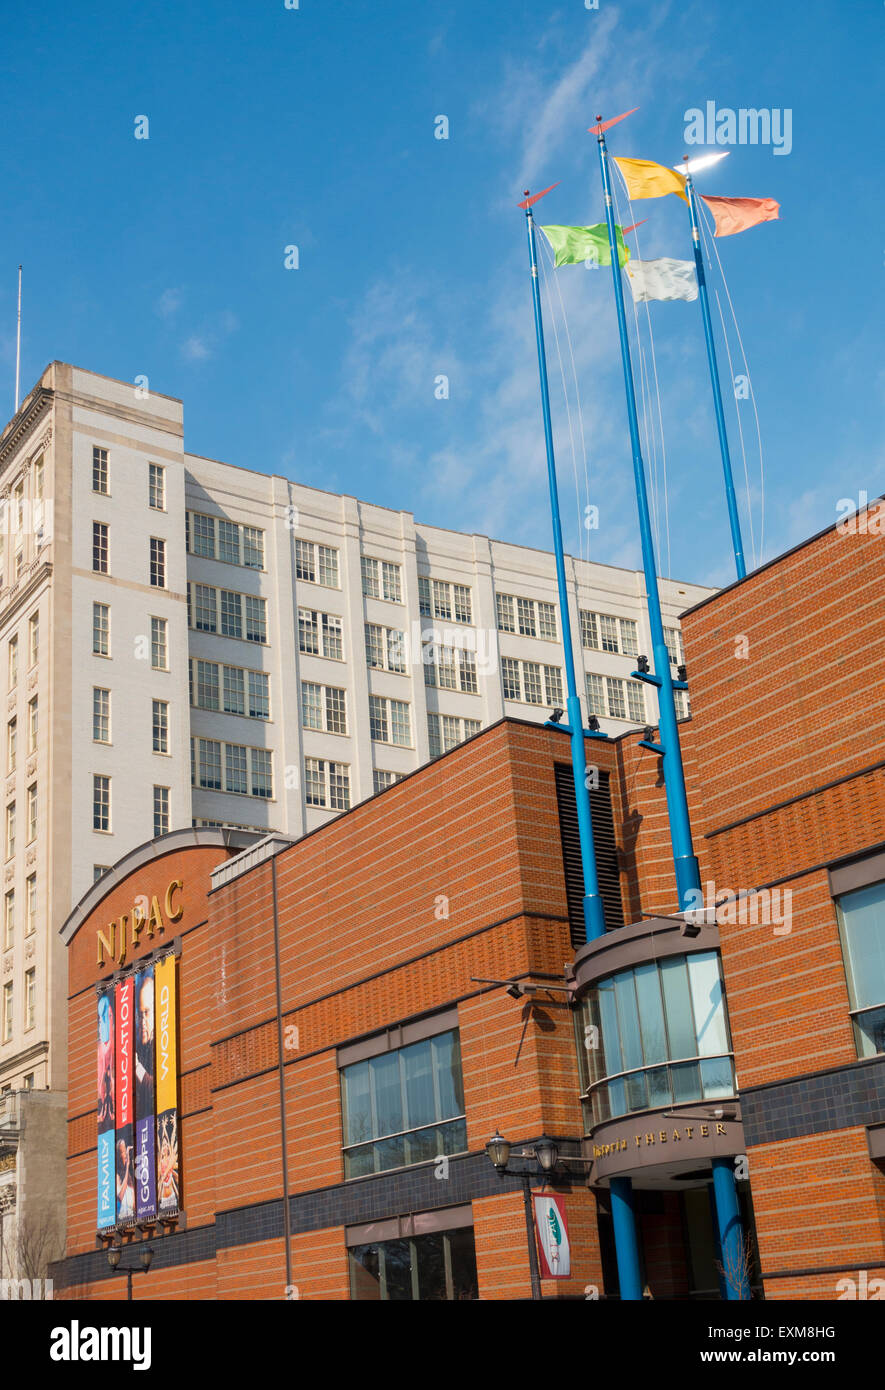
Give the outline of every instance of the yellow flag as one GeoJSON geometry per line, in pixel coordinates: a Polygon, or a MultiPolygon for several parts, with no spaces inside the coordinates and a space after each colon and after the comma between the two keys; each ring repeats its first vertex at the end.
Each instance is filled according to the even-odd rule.
{"type": "Polygon", "coordinates": [[[616,157],[613,157],[623,176],[630,199],[654,198],[673,193],[687,201],[684,191],[685,177],[676,171],[651,161],[616,157]]]}

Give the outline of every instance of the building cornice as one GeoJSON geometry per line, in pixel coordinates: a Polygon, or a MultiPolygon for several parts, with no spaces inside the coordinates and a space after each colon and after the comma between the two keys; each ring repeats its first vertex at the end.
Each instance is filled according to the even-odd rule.
{"type": "Polygon", "coordinates": [[[0,474],[4,470],[12,456],[42,420],[51,407],[55,396],[54,390],[38,385],[33,390],[10,422],[0,440],[0,474]]]}

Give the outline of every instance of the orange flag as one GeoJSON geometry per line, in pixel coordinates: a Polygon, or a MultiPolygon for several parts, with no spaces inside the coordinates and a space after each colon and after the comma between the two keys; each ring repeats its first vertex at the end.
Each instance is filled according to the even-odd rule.
{"type": "Polygon", "coordinates": [[[701,195],[713,215],[715,223],[715,236],[720,237],[740,232],[766,221],[779,219],[779,203],[772,199],[742,198],[729,198],[701,195]]]}

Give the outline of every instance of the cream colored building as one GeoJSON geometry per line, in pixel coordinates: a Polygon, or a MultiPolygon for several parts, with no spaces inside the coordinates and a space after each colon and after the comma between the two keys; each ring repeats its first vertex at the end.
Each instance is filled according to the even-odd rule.
{"type": "MultiPolygon", "coordinates": [[[[5,688],[2,918],[0,932],[0,1093],[65,1087],[65,958],[56,928],[103,869],[165,829],[221,824],[300,835],[504,715],[544,720],[564,699],[564,669],[553,560],[549,553],[420,524],[410,515],[185,452],[181,401],[54,361],[0,436],[0,501],[4,511],[0,560],[0,693],[5,688]]],[[[629,678],[637,654],[649,650],[642,573],[568,559],[574,655],[588,709],[609,734],[657,720],[651,694],[629,678]]],[[[697,586],[662,580],[661,597],[676,659],[680,659],[678,614],[710,592],[697,586]]]]}

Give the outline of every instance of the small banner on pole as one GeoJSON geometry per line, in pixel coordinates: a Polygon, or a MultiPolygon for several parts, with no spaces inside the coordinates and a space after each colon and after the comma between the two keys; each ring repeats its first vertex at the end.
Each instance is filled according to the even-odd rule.
{"type": "Polygon", "coordinates": [[[560,1196],[546,1192],[533,1192],[532,1197],[539,1252],[540,1274],[541,1279],[570,1277],[570,1245],[567,1227],[564,1199],[560,1196]]]}

